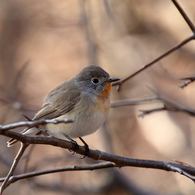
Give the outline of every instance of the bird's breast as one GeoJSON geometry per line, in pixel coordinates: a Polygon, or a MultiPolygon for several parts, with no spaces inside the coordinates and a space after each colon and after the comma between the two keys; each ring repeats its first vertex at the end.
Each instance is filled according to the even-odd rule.
{"type": "Polygon", "coordinates": [[[106,83],[106,85],[105,85],[103,90],[97,94],[95,95],[94,99],[95,99],[94,103],[94,107],[95,107],[97,111],[101,112],[103,114],[107,114],[108,110],[109,112],[110,104],[110,99],[111,87],[111,83],[106,83]]]}

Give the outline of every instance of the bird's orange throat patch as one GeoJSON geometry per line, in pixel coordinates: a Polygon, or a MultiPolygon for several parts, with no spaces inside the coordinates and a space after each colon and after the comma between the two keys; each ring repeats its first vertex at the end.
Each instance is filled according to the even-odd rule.
{"type": "Polygon", "coordinates": [[[106,85],[105,85],[103,90],[97,94],[95,100],[96,98],[95,105],[96,109],[100,111],[103,115],[104,114],[108,113],[110,106],[110,97],[111,87],[111,83],[109,82],[110,83],[106,83],[106,85]]]}
{"type": "Polygon", "coordinates": [[[102,91],[101,93],[100,91],[100,95],[109,97],[110,96],[111,88],[111,82],[107,82],[106,85],[105,85],[103,90],[102,91]]]}

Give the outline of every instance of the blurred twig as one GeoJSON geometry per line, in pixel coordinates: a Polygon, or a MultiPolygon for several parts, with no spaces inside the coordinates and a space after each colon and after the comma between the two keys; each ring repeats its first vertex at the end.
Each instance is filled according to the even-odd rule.
{"type": "Polygon", "coordinates": [[[195,81],[195,77],[186,77],[179,79],[182,80],[187,80],[177,86],[181,87],[179,88],[183,88],[187,86],[191,83],[195,81]]]}
{"type": "Polygon", "coordinates": [[[30,148],[30,150],[28,152],[27,156],[25,156],[26,159],[24,169],[24,173],[26,173],[28,168],[28,164],[30,160],[30,158],[34,149],[36,145],[32,145],[30,148]]]}
{"type": "Polygon", "coordinates": [[[88,16],[88,15],[87,11],[88,9],[86,8],[88,1],[84,0],[80,1],[79,0],[80,5],[80,9],[81,27],[82,27],[85,34],[85,36],[87,44],[87,52],[88,56],[89,64],[98,64],[97,51],[97,45],[95,41],[92,36],[93,34],[92,27],[91,29],[90,22],[90,18],[92,17],[88,16]]]}
{"type": "Polygon", "coordinates": [[[154,97],[141,98],[133,99],[126,100],[122,100],[111,102],[110,107],[114,108],[117,107],[128,106],[135,105],[147,102],[156,101],[154,100],[158,100],[160,99],[156,96],[152,96],[154,97]]]}
{"type": "Polygon", "coordinates": [[[182,106],[175,103],[162,97],[159,95],[153,90],[152,91],[158,96],[155,98],[163,102],[164,106],[160,108],[158,108],[147,110],[139,110],[143,113],[138,116],[143,117],[147,114],[153,113],[154,112],[163,111],[167,111],[182,112],[186,113],[192,116],[195,116],[195,110],[193,109],[182,106]]]}

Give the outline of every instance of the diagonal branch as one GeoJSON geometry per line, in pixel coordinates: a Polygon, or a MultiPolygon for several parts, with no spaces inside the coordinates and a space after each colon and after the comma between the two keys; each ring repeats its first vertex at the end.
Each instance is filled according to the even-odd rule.
{"type": "Polygon", "coordinates": [[[195,39],[195,29],[194,25],[185,12],[182,8],[177,1],[178,0],[172,0],[172,1],[184,19],[192,31],[192,34],[187,38],[174,46],[163,54],[158,57],[149,63],[143,66],[143,67],[132,74],[124,79],[121,80],[112,84],[114,86],[118,85],[118,91],[119,91],[123,83],[137,75],[153,65],[157,62],[164,58],[170,54],[177,50],[192,40],[195,39]]]}
{"type": "Polygon", "coordinates": [[[193,33],[195,33],[195,26],[194,25],[185,12],[182,8],[177,1],[178,0],[172,0],[173,3],[176,7],[186,22],[190,28],[193,33]]]}
{"type": "Polygon", "coordinates": [[[21,146],[16,156],[10,169],[8,174],[4,180],[4,181],[1,186],[0,189],[0,194],[2,194],[2,193],[7,186],[8,188],[9,183],[8,185],[10,177],[12,176],[16,168],[18,163],[22,156],[25,150],[28,146],[28,144],[25,144],[21,143],[21,146]]]}
{"type": "Polygon", "coordinates": [[[173,47],[167,51],[163,54],[158,57],[149,63],[143,66],[142,68],[135,72],[131,75],[124,79],[120,79],[122,80],[116,82],[111,85],[115,86],[118,85],[118,92],[120,89],[122,84],[128,80],[134,77],[145,70],[146,69],[150,67],[162,59],[175,51],[186,44],[187,43],[194,39],[195,39],[195,35],[193,34],[189,36],[189,37],[177,44],[173,47]]]}

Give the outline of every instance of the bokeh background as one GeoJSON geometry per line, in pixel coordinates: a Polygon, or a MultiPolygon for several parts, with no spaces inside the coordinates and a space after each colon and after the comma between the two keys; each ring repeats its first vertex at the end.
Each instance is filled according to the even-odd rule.
{"type": "MultiPolygon", "coordinates": [[[[41,107],[43,99],[47,92],[60,83],[69,79],[84,67],[90,64],[96,64],[105,69],[112,77],[125,78],[191,34],[190,30],[176,8],[170,0],[102,0],[98,1],[90,0],[59,0],[55,1],[47,0],[43,1],[29,0],[1,0],[0,6],[0,125],[24,120],[22,113],[32,118],[41,107]]],[[[168,161],[175,159],[195,166],[194,152],[195,148],[195,119],[183,113],[171,112],[159,112],[148,115],[143,118],[138,117],[140,110],[162,107],[163,103],[157,101],[146,104],[116,108],[111,108],[108,119],[103,127],[95,133],[84,138],[89,145],[91,149],[98,149],[115,154],[128,157],[168,161]]],[[[95,194],[99,195],[110,194],[130,194],[134,195],[143,194],[169,194],[173,195],[184,194],[195,194],[195,184],[189,179],[177,173],[132,167],[125,168],[91,171],[69,172],[46,175],[20,181],[11,185],[5,190],[4,194],[32,195],[37,194],[45,195],[64,194],[95,194]]],[[[190,85],[182,90],[178,85],[183,82],[178,78],[195,75],[195,46],[193,41],[138,75],[124,84],[119,93],[114,86],[112,92],[112,101],[128,99],[144,98],[154,95],[148,86],[167,99],[181,105],[195,109],[194,102],[195,96],[194,91],[195,83],[190,85]]],[[[28,148],[15,173],[22,173],[26,171],[40,170],[52,167],[96,163],[92,160],[87,158],[81,160],[78,154],[73,155],[67,150],[42,145],[33,147],[32,153],[28,148]],[[27,153],[31,153],[29,162],[27,163],[27,153]]],[[[2,177],[6,175],[19,148],[19,143],[10,149],[6,147],[7,138],[0,136],[0,176],[2,177]]],[[[178,0],[190,18],[194,21],[195,1],[178,0]]]]}

